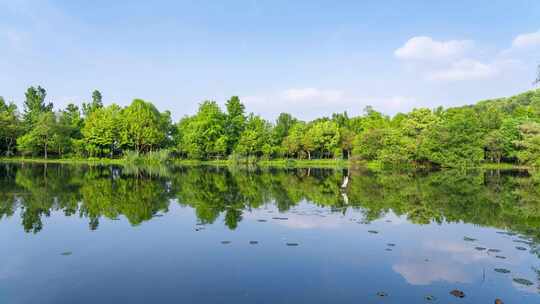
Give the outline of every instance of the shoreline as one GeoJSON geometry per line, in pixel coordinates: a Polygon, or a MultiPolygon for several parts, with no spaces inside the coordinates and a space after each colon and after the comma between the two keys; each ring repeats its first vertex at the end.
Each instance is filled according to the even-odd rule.
{"type": "MultiPolygon", "coordinates": [[[[261,160],[254,163],[242,162],[235,162],[228,160],[202,160],[174,159],[169,163],[178,166],[247,166],[271,168],[332,168],[341,169],[355,167],[376,170],[385,169],[385,166],[377,162],[361,162],[337,159],[318,159],[308,160],[304,159],[300,160],[290,159],[261,160]]],[[[100,165],[124,165],[133,164],[124,159],[113,159],[105,158],[87,159],[69,158],[55,159],[33,158],[4,158],[0,158],[0,163],[8,163],[65,164],[100,165]]],[[[480,169],[503,170],[530,170],[534,167],[504,163],[484,163],[477,166],[462,168],[440,168],[444,170],[453,169],[480,169]]],[[[394,167],[394,169],[416,169],[406,166],[394,167]]],[[[146,164],[139,164],[142,166],[146,164]]],[[[392,167],[387,168],[392,169],[392,167]]]]}

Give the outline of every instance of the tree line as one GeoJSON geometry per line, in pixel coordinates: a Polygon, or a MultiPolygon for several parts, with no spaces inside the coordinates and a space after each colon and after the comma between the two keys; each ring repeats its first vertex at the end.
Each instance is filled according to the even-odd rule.
{"type": "Polygon", "coordinates": [[[281,113],[273,123],[256,114],[246,112],[245,107],[236,95],[227,100],[223,109],[214,101],[203,101],[194,115],[186,116],[173,124],[170,111],[160,112],[152,103],[141,99],[136,99],[125,108],[116,104],[104,105],[102,94],[96,89],[90,102],[84,102],[80,108],[74,104],[55,110],[53,104],[47,101],[46,90],[39,86],[26,89],[22,112],[13,102],[9,103],[0,97],[0,153],[5,156],[64,157],[80,157],[120,158],[132,151],[139,154],[165,150],[177,158],[204,160],[223,159],[248,160],[285,158],[304,159],[353,159],[361,161],[376,161],[384,164],[399,165],[454,167],[470,166],[485,162],[540,165],[540,90],[533,90],[511,97],[481,101],[473,105],[437,109],[417,108],[409,112],[388,116],[368,106],[362,115],[351,117],[345,112],[308,121],[300,120],[287,113],[281,113]]]}

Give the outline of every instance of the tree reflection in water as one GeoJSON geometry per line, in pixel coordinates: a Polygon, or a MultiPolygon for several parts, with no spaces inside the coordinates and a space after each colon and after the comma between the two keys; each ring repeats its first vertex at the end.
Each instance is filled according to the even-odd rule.
{"type": "Polygon", "coordinates": [[[214,223],[220,216],[224,217],[226,226],[234,230],[239,224],[245,211],[272,203],[281,212],[287,211],[304,201],[341,213],[346,208],[353,208],[363,213],[365,221],[372,221],[392,212],[417,224],[452,222],[462,222],[514,231],[525,235],[532,250],[538,254],[540,250],[536,246],[540,238],[540,175],[534,172],[481,170],[465,172],[457,171],[419,172],[376,172],[363,170],[301,169],[231,169],[223,167],[136,168],[132,167],[28,164],[23,165],[3,164],[0,168],[0,219],[13,216],[20,210],[23,228],[28,232],[36,233],[44,228],[42,219],[54,212],[62,212],[67,216],[77,215],[88,220],[90,229],[98,229],[100,219],[116,219],[122,215],[133,225],[138,225],[151,219],[159,213],[166,213],[172,202],[193,208],[200,222],[204,224],[214,223]],[[345,176],[349,176],[349,182],[345,189],[340,188],[345,176]]]}

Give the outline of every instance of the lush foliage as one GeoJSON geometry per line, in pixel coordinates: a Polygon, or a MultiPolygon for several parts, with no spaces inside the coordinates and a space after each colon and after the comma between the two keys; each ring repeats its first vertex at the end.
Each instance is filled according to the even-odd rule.
{"type": "Polygon", "coordinates": [[[121,158],[133,150],[137,156],[165,149],[169,150],[165,154],[181,158],[202,160],[223,159],[254,161],[278,158],[317,159],[354,159],[360,161],[373,161],[386,165],[403,166],[467,167],[486,162],[520,164],[534,166],[540,166],[540,90],[529,91],[513,97],[482,101],[474,105],[444,109],[414,109],[408,113],[400,113],[391,117],[367,107],[362,116],[350,117],[345,113],[337,113],[310,121],[302,121],[287,113],[281,113],[274,123],[247,111],[237,96],[230,97],[223,110],[216,101],[203,101],[194,115],[184,117],[174,125],[169,111],[160,112],[151,102],[135,99],[127,108],[112,104],[104,106],[102,93],[93,91],[91,102],[82,104],[82,111],[75,104],[69,104],[65,109],[54,111],[52,103],[46,101],[46,89],[31,87],[26,91],[23,112],[19,112],[14,104],[0,99],[0,154],[10,156],[16,154],[49,157],[64,157],[68,156],[121,158]]]}

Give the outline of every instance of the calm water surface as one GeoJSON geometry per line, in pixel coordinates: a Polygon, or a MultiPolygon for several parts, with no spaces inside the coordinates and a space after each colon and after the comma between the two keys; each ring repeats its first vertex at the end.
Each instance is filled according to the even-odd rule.
{"type": "Polygon", "coordinates": [[[377,173],[360,170],[235,170],[223,168],[151,168],[93,167],[50,165],[0,165],[0,303],[492,303],[498,297],[506,303],[540,303],[540,174],[507,171],[439,172],[424,174],[377,173]],[[464,292],[465,298],[457,298],[449,293],[456,289],[464,292]],[[340,188],[346,176],[349,181],[345,188],[340,188]]]}

